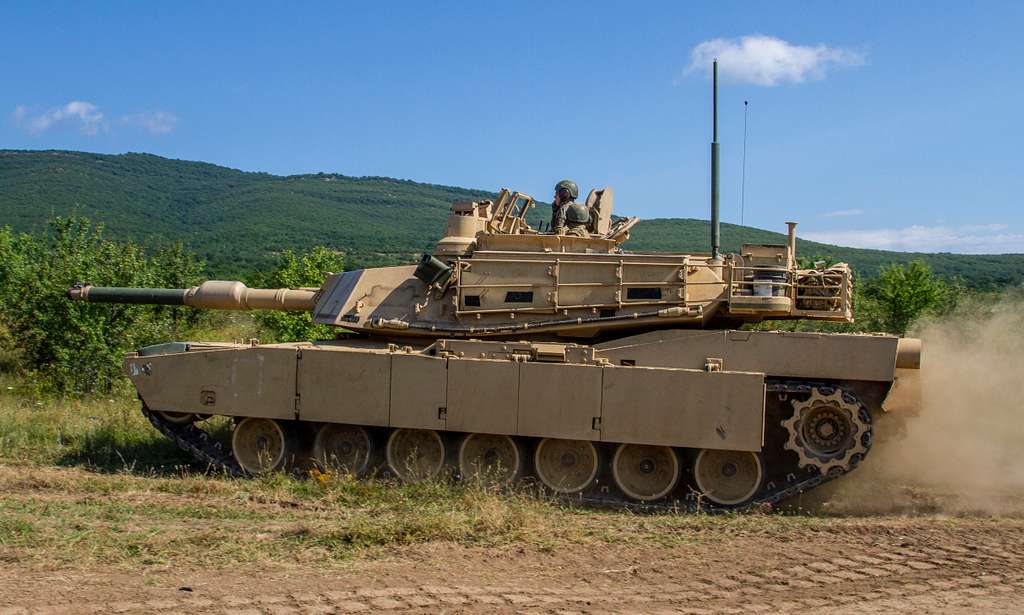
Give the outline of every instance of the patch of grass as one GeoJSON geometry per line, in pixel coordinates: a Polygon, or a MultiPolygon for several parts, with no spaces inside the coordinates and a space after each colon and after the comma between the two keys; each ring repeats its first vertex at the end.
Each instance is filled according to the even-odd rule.
{"type": "Polygon", "coordinates": [[[488,546],[520,542],[538,545],[550,540],[580,541],[584,537],[576,527],[551,525],[554,519],[568,513],[568,509],[556,503],[541,500],[522,493],[497,493],[478,484],[464,483],[430,482],[408,485],[379,480],[361,481],[343,475],[298,482],[290,481],[277,487],[300,501],[311,501],[331,510],[355,511],[341,516],[347,522],[333,527],[310,527],[284,537],[300,544],[321,546],[333,551],[387,545],[408,544],[436,540],[488,546]]]}
{"type": "Polygon", "coordinates": [[[404,486],[381,481],[357,482],[346,476],[318,480],[314,489],[306,488],[312,482],[281,475],[253,481],[195,476],[176,478],[94,473],[81,469],[32,468],[33,477],[25,478],[25,466],[0,468],[0,517],[7,523],[0,530],[0,555],[6,549],[17,549],[20,559],[60,565],[166,565],[178,563],[283,562],[307,559],[337,563],[384,548],[440,540],[482,547],[514,543],[544,548],[553,544],[586,542],[578,525],[560,522],[561,516],[575,514],[560,506],[523,496],[499,494],[477,486],[442,484],[404,486]],[[203,486],[182,495],[175,486],[183,483],[203,486]]]}
{"type": "Polygon", "coordinates": [[[0,461],[10,463],[82,465],[105,471],[115,471],[130,467],[138,471],[163,473],[190,463],[191,459],[152,428],[139,411],[139,402],[126,395],[80,400],[60,400],[34,394],[30,386],[23,384],[5,384],[0,391],[0,461]]]}
{"type": "Polygon", "coordinates": [[[20,515],[4,514],[0,519],[0,545],[4,546],[16,543],[20,543],[31,538],[35,531],[35,526],[32,521],[20,515]]]}

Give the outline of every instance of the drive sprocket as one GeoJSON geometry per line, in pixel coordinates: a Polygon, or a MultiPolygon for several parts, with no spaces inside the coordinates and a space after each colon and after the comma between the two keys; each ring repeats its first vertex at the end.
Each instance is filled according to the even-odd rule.
{"type": "Polygon", "coordinates": [[[793,414],[781,422],[789,434],[785,447],[798,455],[800,467],[817,468],[824,476],[833,473],[843,473],[855,467],[868,451],[871,444],[871,418],[866,408],[851,394],[837,387],[815,386],[806,400],[792,400],[793,414]]]}

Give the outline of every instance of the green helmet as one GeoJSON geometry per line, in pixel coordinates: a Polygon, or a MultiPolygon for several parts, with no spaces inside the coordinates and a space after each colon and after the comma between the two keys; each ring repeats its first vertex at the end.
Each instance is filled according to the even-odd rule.
{"type": "Polygon", "coordinates": [[[589,224],[590,220],[590,212],[586,205],[579,203],[572,203],[566,210],[566,222],[571,225],[581,225],[589,224]]]}
{"type": "Polygon", "coordinates": [[[579,192],[577,184],[574,181],[566,179],[561,181],[556,184],[555,189],[555,193],[562,189],[566,189],[569,193],[572,199],[574,200],[578,198],[579,192]]]}

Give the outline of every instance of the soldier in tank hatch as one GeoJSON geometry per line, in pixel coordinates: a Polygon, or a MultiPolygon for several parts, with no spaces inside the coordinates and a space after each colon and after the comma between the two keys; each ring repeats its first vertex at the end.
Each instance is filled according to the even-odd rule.
{"type": "Polygon", "coordinates": [[[556,234],[583,237],[587,237],[590,220],[590,211],[586,205],[576,202],[579,192],[577,184],[571,180],[561,180],[555,187],[555,193],[552,205],[551,231],[556,234]]]}

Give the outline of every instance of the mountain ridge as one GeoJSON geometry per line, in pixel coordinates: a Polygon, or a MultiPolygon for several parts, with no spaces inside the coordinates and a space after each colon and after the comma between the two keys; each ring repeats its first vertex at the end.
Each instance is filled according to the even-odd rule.
{"type": "MultiPolygon", "coordinates": [[[[349,176],[338,173],[310,173],[281,176],[263,172],[244,171],[205,162],[172,159],[146,153],[102,154],[64,150],[0,150],[0,223],[19,231],[39,230],[52,215],[79,214],[103,223],[110,233],[145,243],[182,240],[207,261],[211,276],[242,276],[269,265],[282,249],[304,250],[318,244],[344,251],[352,265],[365,266],[414,262],[419,253],[430,249],[442,233],[446,213],[452,201],[491,198],[493,192],[377,176],[349,176]]],[[[872,276],[885,264],[921,258],[943,277],[960,276],[971,286],[988,287],[1024,282],[1024,254],[970,255],[943,253],[909,253],[841,247],[798,239],[798,254],[849,261],[861,275],[872,276]]],[[[690,218],[646,218],[635,228],[625,248],[635,251],[707,252],[709,222],[690,218]]],[[[723,250],[736,251],[741,243],[778,243],[786,240],[783,233],[722,223],[723,250]]],[[[530,215],[535,222],[547,216],[543,206],[530,215]]]]}

